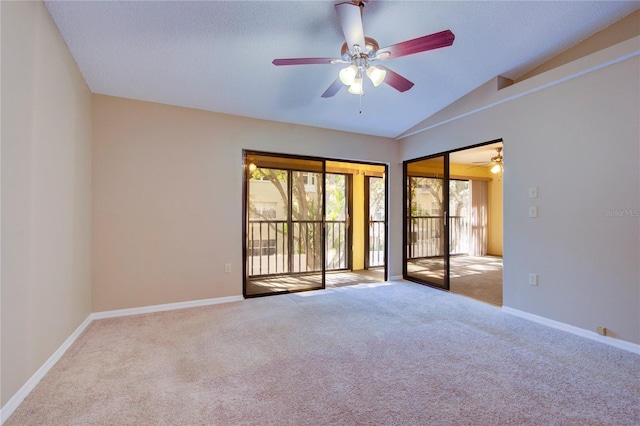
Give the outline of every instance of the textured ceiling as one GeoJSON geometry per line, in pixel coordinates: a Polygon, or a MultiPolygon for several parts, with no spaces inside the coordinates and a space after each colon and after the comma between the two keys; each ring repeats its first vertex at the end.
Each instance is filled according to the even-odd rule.
{"type": "Polygon", "coordinates": [[[366,94],[361,98],[342,90],[333,98],[324,99],[320,96],[336,77],[341,65],[309,65],[277,67],[270,63],[275,58],[314,57],[338,57],[344,40],[333,6],[338,1],[218,1],[202,2],[102,1],[47,2],[47,6],[92,92],[257,118],[388,137],[395,137],[497,75],[515,78],[639,8],[640,2],[582,1],[473,2],[381,1],[371,0],[364,10],[364,31],[384,46],[448,29],[456,35],[454,46],[386,61],[384,65],[416,83],[411,90],[401,93],[384,84],[377,88],[365,85],[366,94]]]}

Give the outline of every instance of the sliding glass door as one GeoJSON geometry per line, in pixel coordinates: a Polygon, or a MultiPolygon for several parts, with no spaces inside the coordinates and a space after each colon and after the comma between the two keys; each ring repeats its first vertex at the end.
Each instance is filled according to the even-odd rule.
{"type": "Polygon", "coordinates": [[[319,289],[324,288],[325,276],[325,241],[324,162],[317,160],[259,155],[254,155],[246,161],[245,188],[246,241],[245,246],[245,296],[249,296],[319,289]]]}
{"type": "Polygon", "coordinates": [[[388,196],[385,178],[387,168],[381,164],[361,163],[244,150],[243,223],[244,244],[243,249],[244,264],[243,295],[247,297],[322,289],[326,287],[337,287],[387,279],[386,257],[386,208],[388,196]]]}
{"type": "Polygon", "coordinates": [[[405,178],[404,229],[405,233],[404,274],[405,278],[449,290],[449,260],[450,250],[449,227],[449,199],[448,154],[444,154],[414,161],[405,162],[404,172],[405,178]]]}

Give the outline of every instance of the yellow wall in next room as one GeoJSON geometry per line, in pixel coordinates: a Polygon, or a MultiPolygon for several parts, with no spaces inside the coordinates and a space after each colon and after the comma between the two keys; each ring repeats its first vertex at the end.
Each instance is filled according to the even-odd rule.
{"type": "Polygon", "coordinates": [[[353,237],[353,270],[359,270],[364,269],[364,260],[365,254],[364,250],[365,236],[364,229],[365,211],[364,207],[365,199],[364,188],[365,176],[360,174],[353,175],[353,210],[352,215],[353,237]]]}
{"type": "Polygon", "coordinates": [[[477,177],[489,179],[488,188],[489,215],[488,228],[489,236],[488,240],[487,253],[491,255],[499,256],[503,256],[503,246],[502,242],[503,230],[502,212],[503,208],[503,196],[502,187],[503,173],[494,174],[489,171],[490,167],[473,167],[466,164],[460,164],[452,163],[450,166],[450,175],[453,177],[469,177],[467,178],[477,177]]]}

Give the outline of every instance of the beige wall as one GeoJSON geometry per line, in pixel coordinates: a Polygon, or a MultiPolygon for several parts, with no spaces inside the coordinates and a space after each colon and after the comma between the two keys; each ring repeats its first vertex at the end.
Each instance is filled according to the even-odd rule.
{"type": "Polygon", "coordinates": [[[42,2],[1,2],[1,43],[2,65],[1,89],[2,93],[1,168],[2,197],[1,334],[1,405],[5,404],[87,317],[91,310],[91,154],[90,93],[65,44],[42,2]]]}
{"type": "Polygon", "coordinates": [[[613,45],[640,35],[640,9],[612,25],[577,44],[577,45],[554,57],[539,66],[516,79],[516,83],[522,81],[596,52],[613,45]]]}
{"type": "MultiPolygon", "coordinates": [[[[390,182],[401,188],[402,173],[398,160],[398,143],[394,140],[231,116],[190,109],[97,95],[93,95],[93,180],[94,184],[93,249],[93,310],[100,311],[242,294],[242,150],[247,149],[271,152],[330,157],[339,159],[390,162],[390,182]],[[224,263],[232,263],[232,273],[224,274],[224,263]]],[[[401,274],[401,231],[391,237],[391,250],[390,275],[401,274]]],[[[391,194],[391,205],[401,206],[401,190],[391,194]]],[[[402,215],[396,207],[396,218],[402,215]]]]}
{"type": "Polygon", "coordinates": [[[633,216],[613,216],[611,212],[640,210],[639,140],[640,114],[640,58],[632,53],[637,52],[639,39],[634,38],[499,91],[471,99],[472,93],[441,113],[442,122],[428,120],[415,127],[425,130],[402,140],[402,159],[410,159],[501,138],[505,141],[505,168],[503,176],[504,204],[504,305],[513,308],[592,331],[598,326],[606,326],[613,337],[640,344],[640,220],[633,216]],[[539,273],[539,286],[528,286],[528,273],[539,273]],[[530,205],[538,206],[539,216],[534,219],[527,217],[530,205]],[[528,187],[538,186],[538,199],[528,199],[528,187]],[[475,105],[464,115],[457,115],[466,105],[475,105]]]}

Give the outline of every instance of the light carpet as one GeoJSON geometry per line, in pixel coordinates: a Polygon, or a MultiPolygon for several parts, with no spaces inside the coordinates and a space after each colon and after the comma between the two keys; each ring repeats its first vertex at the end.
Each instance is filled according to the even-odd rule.
{"type": "Polygon", "coordinates": [[[455,293],[498,306],[502,306],[503,298],[503,282],[502,278],[503,262],[501,257],[491,256],[482,256],[478,257],[470,256],[458,256],[451,258],[450,265],[450,291],[455,293]]]}
{"type": "Polygon", "coordinates": [[[5,424],[13,425],[191,425],[537,425],[640,425],[640,356],[505,314],[495,307],[416,284],[386,283],[276,296],[197,308],[95,321],[43,379],[5,424]]]}

